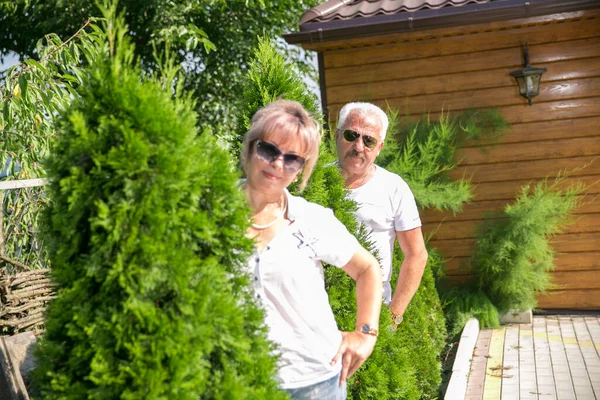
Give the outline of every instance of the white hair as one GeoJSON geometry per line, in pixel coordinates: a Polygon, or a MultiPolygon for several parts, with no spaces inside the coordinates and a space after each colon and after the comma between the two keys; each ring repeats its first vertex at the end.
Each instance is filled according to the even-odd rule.
{"type": "Polygon", "coordinates": [[[345,126],[348,116],[353,112],[366,116],[368,115],[376,117],[381,123],[381,129],[380,136],[382,143],[385,139],[389,123],[389,121],[387,116],[383,110],[374,104],[365,102],[351,102],[343,106],[339,113],[337,128],[339,131],[345,126]]]}

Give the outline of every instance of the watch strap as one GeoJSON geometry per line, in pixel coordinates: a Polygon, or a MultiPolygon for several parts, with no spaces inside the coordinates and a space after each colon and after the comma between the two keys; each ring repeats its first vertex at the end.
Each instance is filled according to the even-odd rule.
{"type": "Polygon", "coordinates": [[[363,324],[359,329],[360,332],[366,334],[377,337],[378,335],[378,330],[370,327],[371,326],[367,324],[363,324]]]}

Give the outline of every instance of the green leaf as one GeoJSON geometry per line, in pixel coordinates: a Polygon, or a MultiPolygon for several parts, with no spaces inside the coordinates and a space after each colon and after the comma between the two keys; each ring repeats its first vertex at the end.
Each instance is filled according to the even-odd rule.
{"type": "Polygon", "coordinates": [[[28,59],[24,61],[25,63],[26,64],[32,67],[34,67],[41,70],[42,71],[47,74],[48,72],[48,70],[38,62],[36,60],[32,59],[28,59]]]}
{"type": "Polygon", "coordinates": [[[27,96],[27,89],[28,83],[26,78],[22,73],[19,78],[19,84],[21,91],[21,95],[24,101],[26,100],[27,96]]]}
{"type": "Polygon", "coordinates": [[[80,82],[76,77],[68,74],[63,74],[62,77],[65,80],[70,81],[68,82],[78,83],[80,82]]]}

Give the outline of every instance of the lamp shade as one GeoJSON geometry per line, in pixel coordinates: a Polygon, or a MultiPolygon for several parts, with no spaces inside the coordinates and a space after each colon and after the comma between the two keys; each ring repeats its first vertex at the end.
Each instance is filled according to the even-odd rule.
{"type": "Polygon", "coordinates": [[[539,95],[539,87],[542,74],[548,70],[544,68],[534,68],[527,64],[524,68],[510,73],[511,76],[515,77],[519,87],[519,94],[527,99],[530,106],[532,103],[532,98],[539,95]]]}

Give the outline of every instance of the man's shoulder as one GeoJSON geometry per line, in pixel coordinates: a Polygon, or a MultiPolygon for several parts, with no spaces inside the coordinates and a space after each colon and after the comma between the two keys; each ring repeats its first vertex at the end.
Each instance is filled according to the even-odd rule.
{"type": "Polygon", "coordinates": [[[393,187],[401,186],[402,187],[408,187],[406,181],[399,175],[390,171],[389,171],[382,167],[376,165],[376,173],[379,177],[381,181],[385,182],[386,186],[393,187]]]}

